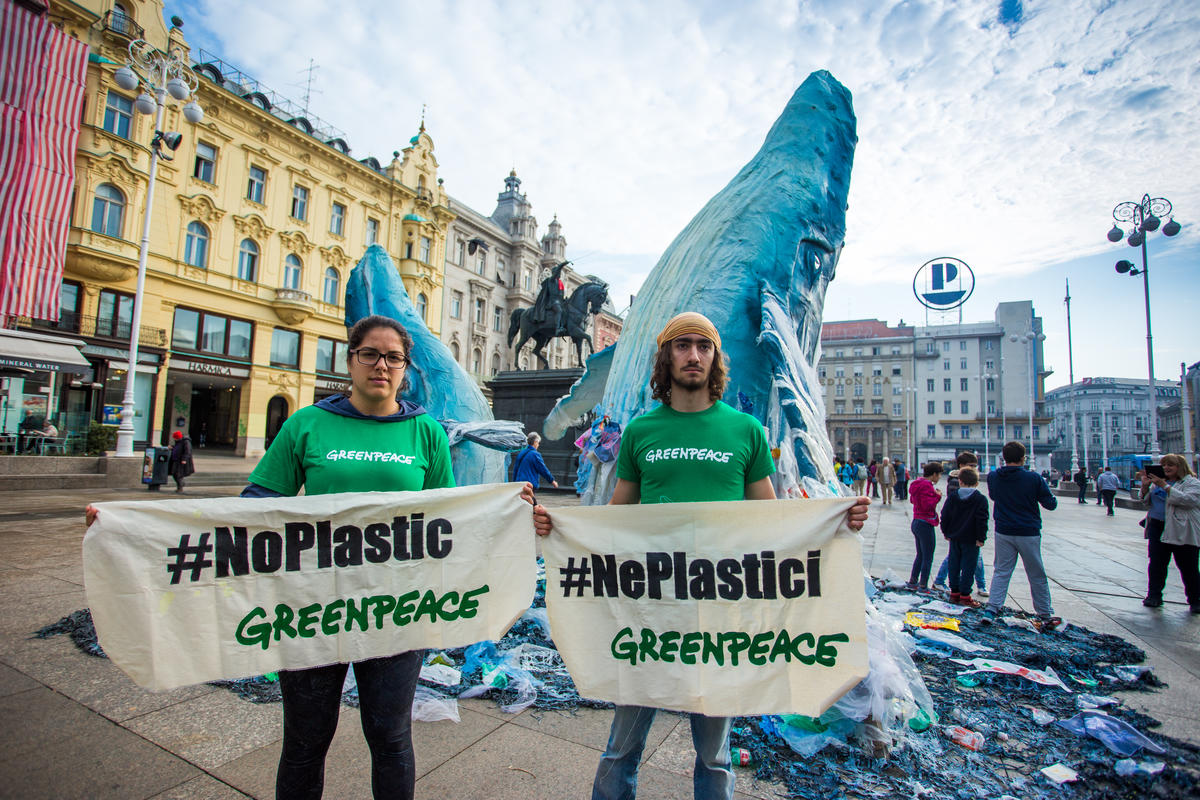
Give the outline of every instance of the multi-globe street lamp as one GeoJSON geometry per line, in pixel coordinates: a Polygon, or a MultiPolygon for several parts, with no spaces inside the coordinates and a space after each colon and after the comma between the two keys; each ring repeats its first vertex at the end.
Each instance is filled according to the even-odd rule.
{"type": "MultiPolygon", "coordinates": [[[[119,457],[133,457],[135,383],[144,285],[147,266],[151,218],[158,159],[172,160],[170,153],[162,150],[164,145],[170,152],[178,149],[182,140],[180,133],[161,131],[163,114],[169,96],[178,101],[186,101],[199,87],[198,79],[188,65],[183,51],[177,47],[168,52],[159,51],[144,40],[136,40],[129,45],[129,58],[125,66],[116,70],[112,78],[118,86],[129,91],[144,88],[133,104],[138,113],[155,115],[143,224],[130,336],[128,368],[115,449],[119,457]]],[[[182,107],[183,116],[189,123],[196,124],[203,119],[204,113],[199,104],[192,100],[182,107]]]]}
{"type": "Polygon", "coordinates": [[[1181,225],[1172,218],[1172,204],[1165,198],[1152,198],[1146,193],[1140,202],[1127,201],[1119,204],[1113,209],[1114,227],[1106,234],[1109,241],[1115,243],[1126,237],[1125,231],[1116,223],[1132,223],[1132,229],[1126,240],[1131,247],[1141,247],[1142,267],[1139,271],[1130,260],[1119,260],[1114,267],[1118,273],[1134,276],[1141,274],[1143,279],[1145,309],[1148,370],[1148,389],[1151,447],[1151,456],[1156,462],[1162,454],[1158,440],[1157,403],[1153,361],[1152,335],[1148,277],[1147,235],[1161,228],[1164,236],[1173,237],[1181,231],[1181,225]],[[1168,222],[1162,224],[1164,217],[1168,222]]]}

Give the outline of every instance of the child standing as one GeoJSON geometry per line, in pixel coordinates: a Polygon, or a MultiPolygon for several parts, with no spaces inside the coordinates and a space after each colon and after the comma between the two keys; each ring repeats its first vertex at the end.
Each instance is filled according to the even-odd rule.
{"type": "Polygon", "coordinates": [[[959,489],[949,492],[942,510],[941,527],[944,535],[949,541],[948,572],[951,602],[970,607],[978,608],[982,605],[971,596],[973,576],[979,557],[979,550],[986,541],[988,522],[988,502],[986,497],[978,491],[978,474],[972,467],[963,467],[958,472],[959,489]]]}

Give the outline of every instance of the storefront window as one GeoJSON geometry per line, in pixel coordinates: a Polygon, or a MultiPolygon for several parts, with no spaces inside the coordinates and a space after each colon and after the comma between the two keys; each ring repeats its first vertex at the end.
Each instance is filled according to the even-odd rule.
{"type": "Polygon", "coordinates": [[[174,324],[172,342],[174,348],[193,350],[197,349],[197,336],[200,313],[187,309],[176,309],[174,317],[174,324]]]}
{"type": "Polygon", "coordinates": [[[238,358],[249,358],[252,335],[252,327],[250,322],[230,319],[229,324],[229,334],[227,355],[238,358]]]}
{"type": "Polygon", "coordinates": [[[251,350],[253,328],[250,322],[178,307],[175,312],[172,339],[172,350],[190,350],[242,359],[249,359],[251,350]]]}
{"type": "Polygon", "coordinates": [[[226,318],[214,315],[205,315],[203,319],[203,331],[200,350],[212,353],[221,353],[225,352],[226,318]]]}
{"type": "MultiPolygon", "coordinates": [[[[147,373],[139,370],[136,375],[134,386],[134,415],[133,424],[135,441],[148,441],[149,419],[151,407],[151,390],[154,379],[153,373],[147,373]]],[[[127,370],[110,364],[110,368],[104,391],[103,423],[115,425],[120,423],[120,414],[127,378],[127,370]]]]}
{"type": "Polygon", "coordinates": [[[300,336],[299,332],[280,328],[274,328],[272,336],[270,361],[273,365],[294,367],[298,367],[300,336]]]}
{"type": "Polygon", "coordinates": [[[324,338],[318,338],[316,356],[316,371],[344,375],[348,374],[346,366],[347,343],[324,338]]]}

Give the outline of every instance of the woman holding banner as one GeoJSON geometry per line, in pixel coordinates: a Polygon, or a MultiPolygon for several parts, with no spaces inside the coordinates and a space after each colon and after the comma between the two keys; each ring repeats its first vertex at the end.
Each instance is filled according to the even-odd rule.
{"type": "MultiPolygon", "coordinates": [[[[349,394],[327,398],[290,416],[250,477],[242,495],[253,497],[305,495],[369,491],[410,491],[454,486],[448,440],[443,428],[418,405],[401,399],[413,341],[403,326],[388,317],[370,316],[356,323],[348,334],[347,366],[350,377],[349,394]],[[327,456],[343,451],[362,451],[397,454],[400,458],[365,460],[327,456]]],[[[412,798],[415,784],[415,766],[411,735],[411,708],[423,656],[419,650],[354,663],[363,731],[372,755],[372,787],[375,798],[412,798]]],[[[279,672],[284,712],[284,736],[276,783],[276,798],[320,798],[323,790],[325,757],[338,723],[342,691],[349,664],[341,663],[319,667],[279,672]]]]}

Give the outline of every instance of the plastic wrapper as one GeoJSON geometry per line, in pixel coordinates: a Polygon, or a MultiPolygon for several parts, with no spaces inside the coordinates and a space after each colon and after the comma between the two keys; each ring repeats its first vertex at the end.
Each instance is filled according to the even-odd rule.
{"type": "Polygon", "coordinates": [[[1147,776],[1159,774],[1165,767],[1165,763],[1160,761],[1148,761],[1136,762],[1130,758],[1126,758],[1117,761],[1113,766],[1117,774],[1126,777],[1138,774],[1149,775],[1147,776]]]}
{"type": "Polygon", "coordinates": [[[965,671],[959,674],[971,674],[979,672],[992,672],[1020,677],[1045,686],[1055,686],[1069,693],[1071,691],[1052,668],[1048,666],[1043,670],[1032,669],[1008,662],[993,659],[978,658],[970,660],[953,659],[955,663],[974,668],[965,671]]]}
{"type": "Polygon", "coordinates": [[[1081,736],[1085,735],[1097,739],[1113,752],[1122,756],[1130,756],[1144,748],[1158,754],[1165,753],[1164,748],[1146,737],[1126,722],[1098,711],[1083,711],[1069,719],[1059,720],[1056,724],[1060,727],[1081,736]]]}
{"type": "Polygon", "coordinates": [[[993,652],[993,647],[973,643],[958,635],[942,629],[931,629],[919,628],[913,634],[919,639],[931,640],[965,652],[993,652]]]}
{"type": "Polygon", "coordinates": [[[526,435],[522,423],[510,420],[497,420],[461,421],[446,419],[438,421],[445,430],[451,447],[465,440],[479,444],[490,449],[506,452],[516,452],[527,445],[526,435]]]}
{"type": "Polygon", "coordinates": [[[960,616],[967,610],[965,606],[955,605],[938,600],[934,600],[921,605],[920,608],[931,612],[945,615],[960,616]]]}
{"type": "Polygon", "coordinates": [[[961,623],[956,619],[913,611],[905,613],[904,623],[915,628],[944,629],[958,632],[961,623]]]}
{"type": "Polygon", "coordinates": [[[1090,710],[1103,708],[1107,706],[1113,706],[1118,705],[1120,701],[1117,698],[1109,696],[1100,696],[1086,693],[1079,695],[1076,699],[1076,703],[1077,707],[1083,710],[1090,710]]]}
{"type": "Polygon", "coordinates": [[[431,722],[443,720],[449,720],[456,723],[460,721],[459,709],[457,699],[452,696],[448,696],[428,687],[417,685],[412,708],[412,720],[417,721],[431,722]]]}

